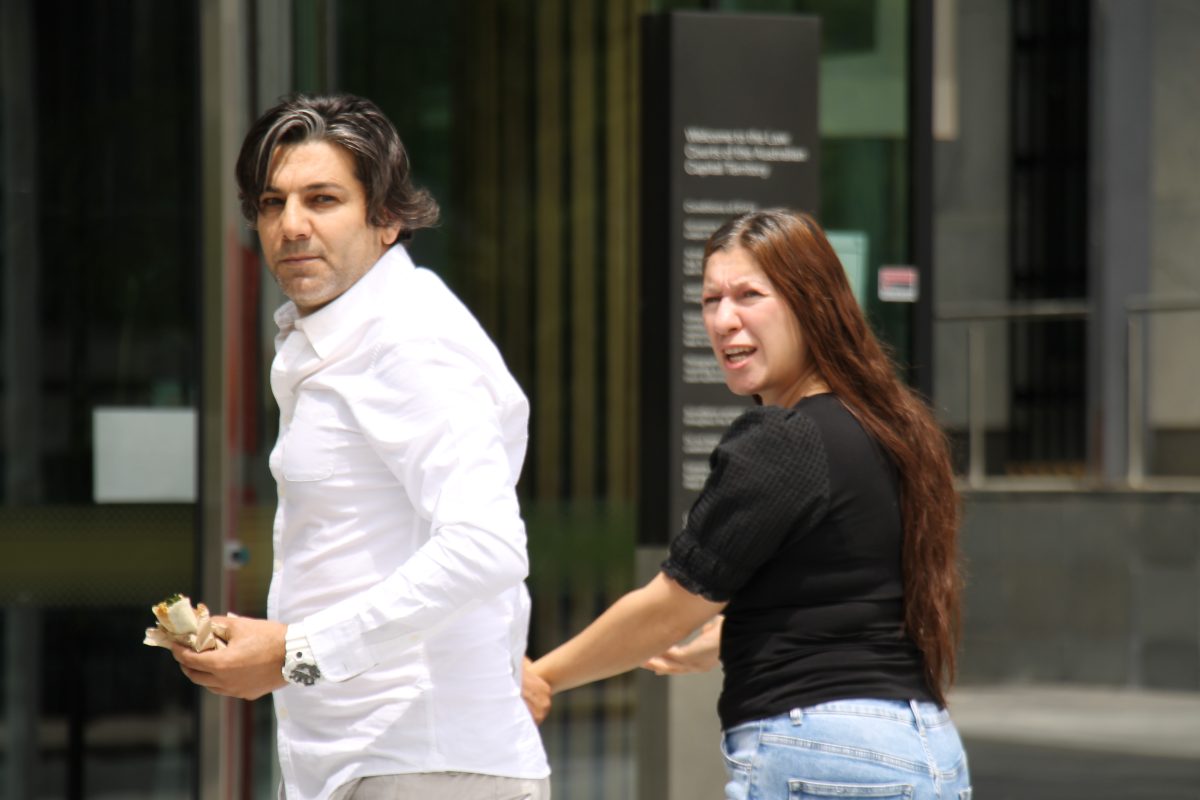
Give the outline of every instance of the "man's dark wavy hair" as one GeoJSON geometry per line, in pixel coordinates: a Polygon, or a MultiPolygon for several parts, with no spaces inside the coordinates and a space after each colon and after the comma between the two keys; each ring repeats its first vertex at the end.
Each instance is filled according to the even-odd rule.
{"type": "Polygon", "coordinates": [[[300,94],[288,97],[262,115],[247,133],[237,160],[236,174],[242,213],[252,227],[257,223],[259,199],[266,185],[272,157],[278,147],[312,141],[326,141],[344,148],[354,159],[356,176],[365,188],[368,224],[381,227],[398,221],[402,227],[397,241],[408,241],[414,231],[437,224],[439,207],[427,190],[414,187],[411,178],[411,166],[405,149],[393,124],[373,102],[353,95],[312,96],[300,94]]]}

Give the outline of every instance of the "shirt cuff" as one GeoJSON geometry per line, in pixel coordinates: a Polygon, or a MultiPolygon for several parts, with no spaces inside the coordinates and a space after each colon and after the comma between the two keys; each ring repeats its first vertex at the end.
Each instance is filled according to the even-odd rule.
{"type": "Polygon", "coordinates": [[[332,682],[340,682],[355,677],[375,665],[376,661],[355,626],[349,623],[321,625],[328,614],[319,613],[288,629],[295,628],[302,632],[321,669],[323,678],[332,682]]]}
{"type": "Polygon", "coordinates": [[[283,669],[283,675],[289,683],[311,686],[322,678],[318,663],[302,624],[300,625],[289,625],[285,631],[285,657],[283,669]]]}

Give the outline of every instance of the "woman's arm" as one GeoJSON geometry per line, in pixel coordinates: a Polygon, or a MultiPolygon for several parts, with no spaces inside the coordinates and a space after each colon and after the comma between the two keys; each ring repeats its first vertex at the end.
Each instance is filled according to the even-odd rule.
{"type": "Polygon", "coordinates": [[[637,667],[682,639],[722,610],[726,604],[713,602],[689,592],[662,572],[646,585],[626,594],[579,634],[534,663],[531,669],[549,683],[554,694],[618,674],[637,667]]]}
{"type": "Polygon", "coordinates": [[[704,625],[700,632],[688,642],[675,645],[641,665],[659,675],[679,675],[711,671],[719,665],[719,648],[724,616],[717,616],[704,625]]]}

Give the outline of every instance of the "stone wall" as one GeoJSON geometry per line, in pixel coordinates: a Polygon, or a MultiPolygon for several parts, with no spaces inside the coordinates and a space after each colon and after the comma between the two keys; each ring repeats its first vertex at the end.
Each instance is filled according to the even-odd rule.
{"type": "Polygon", "coordinates": [[[1200,691],[1200,493],[1106,492],[975,492],[964,497],[963,548],[967,563],[966,621],[959,679],[963,685],[1004,682],[1073,683],[1200,691]]]}

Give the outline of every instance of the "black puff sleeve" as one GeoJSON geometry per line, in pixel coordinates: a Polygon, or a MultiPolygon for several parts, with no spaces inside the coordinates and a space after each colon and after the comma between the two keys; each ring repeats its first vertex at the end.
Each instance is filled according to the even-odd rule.
{"type": "Polygon", "coordinates": [[[715,602],[727,602],[791,537],[802,536],[813,527],[828,508],[829,486],[828,462],[820,431],[810,417],[795,409],[764,407],[749,410],[735,421],[710,457],[711,472],[691,510],[683,531],[672,541],[668,557],[662,565],[663,572],[691,592],[715,602]]]}

